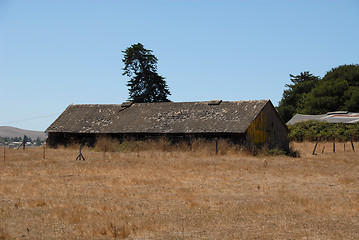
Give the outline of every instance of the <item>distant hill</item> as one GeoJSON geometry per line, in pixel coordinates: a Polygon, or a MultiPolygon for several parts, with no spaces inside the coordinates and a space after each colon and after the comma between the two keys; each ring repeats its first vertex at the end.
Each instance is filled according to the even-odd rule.
{"type": "Polygon", "coordinates": [[[32,138],[30,139],[36,140],[37,138],[38,137],[43,140],[47,138],[47,137],[46,133],[39,131],[34,131],[21,129],[13,127],[5,126],[0,126],[0,137],[22,137],[25,135],[28,137],[32,138]]]}

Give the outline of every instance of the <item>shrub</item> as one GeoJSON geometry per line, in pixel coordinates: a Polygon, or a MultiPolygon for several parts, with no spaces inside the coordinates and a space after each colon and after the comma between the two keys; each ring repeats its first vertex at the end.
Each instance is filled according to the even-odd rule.
{"type": "Polygon", "coordinates": [[[297,123],[288,127],[290,132],[288,136],[290,141],[295,141],[300,142],[305,141],[314,141],[318,140],[325,141],[330,141],[334,139],[341,141],[348,141],[352,139],[355,140],[359,139],[359,123],[352,124],[338,123],[330,123],[321,121],[317,121],[309,120],[311,121],[301,122],[297,123]]]}

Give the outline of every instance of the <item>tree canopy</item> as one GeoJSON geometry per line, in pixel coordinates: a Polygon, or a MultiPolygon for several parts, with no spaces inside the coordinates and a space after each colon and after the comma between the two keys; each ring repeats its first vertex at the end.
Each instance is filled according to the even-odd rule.
{"type": "Polygon", "coordinates": [[[304,100],[308,93],[315,87],[318,82],[320,78],[311,74],[307,71],[295,76],[291,74],[290,75],[291,80],[292,84],[285,84],[288,89],[284,90],[282,98],[277,109],[280,115],[285,122],[289,121],[292,117],[292,116],[298,112],[301,112],[304,106],[303,105],[304,100]]]}
{"type": "Polygon", "coordinates": [[[355,112],[359,111],[359,65],[345,65],[334,68],[326,74],[320,82],[312,89],[311,93],[307,95],[305,99],[304,108],[302,112],[308,114],[320,114],[332,111],[342,110],[355,112]]]}
{"type": "Polygon", "coordinates": [[[125,65],[123,75],[130,77],[130,79],[127,84],[129,88],[129,100],[135,102],[139,103],[144,102],[166,102],[170,101],[166,96],[171,95],[167,85],[164,77],[160,76],[157,72],[157,63],[158,59],[152,54],[152,50],[146,50],[141,43],[137,43],[132,45],[124,51],[123,50],[124,56],[122,60],[125,65]]]}
{"type": "Polygon", "coordinates": [[[308,114],[322,114],[333,111],[342,110],[354,112],[359,112],[359,65],[351,65],[342,65],[332,69],[322,78],[313,75],[308,72],[303,72],[296,76],[290,75],[292,84],[288,84],[285,86],[289,89],[284,90],[282,98],[277,109],[280,115],[286,123],[297,113],[308,114]]]}

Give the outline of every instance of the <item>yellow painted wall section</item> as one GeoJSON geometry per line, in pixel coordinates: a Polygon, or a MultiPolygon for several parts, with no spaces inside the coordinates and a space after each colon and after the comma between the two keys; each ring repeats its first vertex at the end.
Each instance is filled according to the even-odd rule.
{"type": "Polygon", "coordinates": [[[249,136],[250,137],[253,144],[263,144],[267,141],[265,140],[269,140],[269,134],[266,130],[265,132],[266,126],[266,121],[265,117],[262,112],[258,116],[252,123],[249,127],[247,131],[249,136]]]}

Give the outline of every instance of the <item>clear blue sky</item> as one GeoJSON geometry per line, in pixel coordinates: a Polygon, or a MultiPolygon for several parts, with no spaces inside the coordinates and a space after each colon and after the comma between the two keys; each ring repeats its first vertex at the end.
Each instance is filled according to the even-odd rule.
{"type": "Polygon", "coordinates": [[[304,71],[323,77],[326,72],[339,65],[359,63],[359,0],[285,0],[279,1],[259,0],[139,0],[135,1],[105,0],[0,0],[0,126],[12,126],[27,129],[44,131],[69,104],[98,103],[121,103],[128,99],[127,79],[122,74],[122,51],[132,44],[140,42],[158,58],[158,73],[165,77],[171,93],[170,100],[175,101],[205,101],[213,99],[238,100],[271,99],[274,105],[278,104],[286,84],[290,82],[289,74],[299,74],[304,71]]]}

